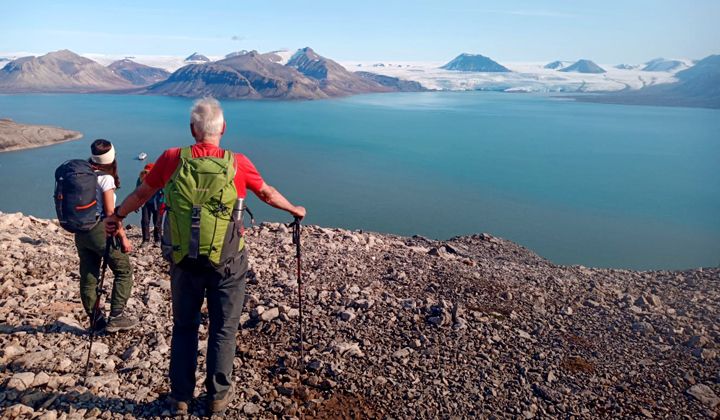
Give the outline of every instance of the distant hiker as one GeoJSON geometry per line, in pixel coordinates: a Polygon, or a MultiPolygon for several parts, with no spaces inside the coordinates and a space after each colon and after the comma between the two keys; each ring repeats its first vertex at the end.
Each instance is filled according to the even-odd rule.
{"type": "Polygon", "coordinates": [[[236,345],[236,335],[243,306],[248,259],[242,235],[242,210],[247,188],[266,203],[300,218],[305,217],[306,209],[292,204],[276,189],[265,183],[251,161],[243,155],[219,148],[220,140],[225,131],[225,122],[220,103],[211,97],[196,101],[190,115],[190,131],[196,142],[192,146],[168,149],[159,158],[140,186],[123,201],[114,214],[105,220],[107,232],[114,235],[123,218],[149,200],[160,188],[165,187],[166,211],[162,242],[163,253],[170,261],[173,325],[170,367],[170,402],[173,413],[179,416],[187,413],[189,401],[193,398],[198,351],[198,330],[200,323],[200,309],[206,296],[209,315],[209,326],[206,365],[206,385],[209,409],[213,413],[223,412],[233,397],[232,371],[236,345]]]}
{"type": "MultiPolygon", "coordinates": [[[[113,247],[109,255],[109,266],[115,276],[112,289],[110,318],[107,322],[101,310],[95,320],[95,331],[115,332],[132,328],[137,324],[137,320],[123,313],[133,286],[133,272],[127,253],[132,250],[132,246],[121,226],[118,230],[122,251],[113,247]]],[[[92,312],[97,296],[96,288],[102,259],[106,246],[106,235],[103,223],[96,222],[89,230],[77,229],[75,235],[75,242],[80,262],[80,293],[83,306],[90,319],[90,325],[93,325],[92,312]]],[[[115,191],[120,185],[114,147],[108,140],[98,139],[91,144],[91,157],[89,161],[89,169],[97,175],[91,178],[96,181],[94,186],[90,185],[86,187],[94,190],[95,203],[91,203],[96,211],[93,217],[106,218],[113,214],[116,199],[115,191]]],[[[64,182],[71,182],[72,173],[65,177],[64,182]]],[[[66,200],[70,199],[70,190],[65,192],[66,200]]],[[[88,206],[76,206],[80,208],[88,206]]]]}
{"type": "MultiPolygon", "coordinates": [[[[159,189],[142,207],[141,214],[141,220],[142,242],[141,246],[145,245],[150,239],[150,226],[151,220],[153,225],[153,239],[155,243],[159,243],[162,231],[161,224],[161,216],[160,211],[164,201],[163,189],[159,189]]],[[[146,175],[151,171],[154,166],[154,163],[148,163],[140,173],[136,185],[136,187],[141,185],[146,175]]]]}

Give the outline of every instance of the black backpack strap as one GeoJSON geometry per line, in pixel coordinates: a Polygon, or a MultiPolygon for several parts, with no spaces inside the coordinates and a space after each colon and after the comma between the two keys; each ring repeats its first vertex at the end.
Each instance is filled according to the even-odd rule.
{"type": "Polygon", "coordinates": [[[202,206],[198,204],[194,204],[192,208],[191,219],[191,223],[190,236],[188,248],[188,257],[192,258],[197,259],[199,254],[200,230],[200,219],[202,208],[202,206]]]}

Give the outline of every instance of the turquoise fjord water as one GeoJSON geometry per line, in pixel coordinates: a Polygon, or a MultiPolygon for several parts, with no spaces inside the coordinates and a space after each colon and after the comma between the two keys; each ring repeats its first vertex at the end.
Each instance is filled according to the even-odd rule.
{"type": "MultiPolygon", "coordinates": [[[[628,106],[582,103],[538,96],[475,92],[451,93],[423,93],[366,95],[336,100],[293,102],[224,101],[228,129],[222,145],[250,156],[267,181],[309,210],[308,223],[407,235],[418,234],[441,239],[485,231],[517,242],[558,263],[642,269],[683,268],[720,265],[720,114],[717,110],[628,106]]],[[[128,195],[143,164],[133,158],[143,150],[154,160],[164,148],[192,143],[187,125],[191,100],[164,97],[105,95],[0,95],[0,115],[20,122],[56,125],[84,132],[85,139],[50,147],[0,154],[0,211],[19,211],[44,217],[53,216],[52,195],[54,167],[68,158],[87,157],[91,140],[102,136],[116,143],[123,184],[118,196],[128,195]]],[[[250,205],[260,220],[285,221],[288,217],[251,198],[250,205]]]]}

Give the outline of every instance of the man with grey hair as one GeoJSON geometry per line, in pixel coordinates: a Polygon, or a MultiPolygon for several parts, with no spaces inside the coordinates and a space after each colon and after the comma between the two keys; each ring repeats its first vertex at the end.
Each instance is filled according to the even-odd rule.
{"type": "Polygon", "coordinates": [[[216,99],[204,98],[195,102],[191,112],[190,131],[196,142],[191,147],[167,149],[141,183],[105,221],[106,231],[115,235],[124,217],[139,208],[161,188],[165,187],[167,210],[163,241],[164,253],[170,262],[173,325],[170,362],[171,410],[177,415],[187,414],[188,406],[194,395],[201,307],[206,296],[209,318],[206,386],[210,413],[223,412],[233,397],[232,371],[236,345],[236,335],[244,301],[245,279],[248,267],[247,254],[242,235],[242,203],[248,188],[266,203],[300,218],[305,217],[306,209],[292,204],[276,189],[264,182],[252,162],[242,154],[227,152],[218,146],[226,126],[221,106],[216,99]]]}

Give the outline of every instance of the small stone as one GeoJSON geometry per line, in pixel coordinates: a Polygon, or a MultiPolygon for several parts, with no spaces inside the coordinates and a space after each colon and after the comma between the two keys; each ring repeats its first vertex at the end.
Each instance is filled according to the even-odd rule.
{"type": "Polygon", "coordinates": [[[349,356],[364,357],[364,354],[359,347],[359,343],[348,342],[344,343],[340,343],[334,346],[335,352],[342,356],[349,356]]]}
{"type": "Polygon", "coordinates": [[[573,310],[572,307],[567,306],[569,307],[564,307],[561,311],[562,314],[569,316],[573,314],[573,310]]]}
{"type": "Polygon", "coordinates": [[[306,367],[308,371],[315,372],[319,371],[322,367],[322,363],[320,360],[314,359],[307,363],[306,367]]]}
{"type": "Polygon", "coordinates": [[[7,362],[15,357],[25,353],[25,348],[19,345],[7,345],[3,350],[3,357],[7,362]]]}
{"type": "Polygon", "coordinates": [[[121,357],[124,361],[132,360],[133,359],[137,357],[140,352],[140,348],[137,346],[131,346],[124,351],[121,357]]]}
{"type": "Polygon", "coordinates": [[[687,346],[692,348],[705,347],[709,342],[708,338],[704,336],[696,335],[690,338],[686,343],[687,346]]]}
{"type": "Polygon", "coordinates": [[[375,385],[380,386],[385,385],[388,381],[385,377],[381,376],[377,376],[374,380],[375,385]]]}
{"type": "Polygon", "coordinates": [[[48,383],[50,379],[50,377],[47,373],[43,372],[39,372],[35,377],[33,381],[31,386],[33,387],[42,386],[48,383]]]}
{"type": "Polygon", "coordinates": [[[279,316],[280,312],[279,313],[279,308],[275,307],[265,311],[260,314],[260,319],[265,322],[268,322],[273,320],[279,316]]]}
{"type": "Polygon", "coordinates": [[[551,383],[557,380],[557,378],[553,370],[549,370],[546,376],[546,381],[549,383],[551,383]]]}
{"type": "Polygon", "coordinates": [[[247,415],[255,415],[259,413],[260,413],[261,409],[258,405],[251,402],[244,404],[243,409],[243,413],[247,415]]]}
{"type": "Polygon", "coordinates": [[[93,408],[86,412],[85,417],[86,418],[90,419],[91,418],[96,418],[101,414],[101,410],[99,408],[95,407],[93,407],[93,408]]]}
{"type": "Polygon", "coordinates": [[[348,322],[352,320],[356,317],[354,311],[350,310],[346,310],[339,312],[338,316],[339,316],[342,321],[348,322]]]}
{"type": "Polygon", "coordinates": [[[100,342],[96,342],[92,344],[92,354],[98,356],[104,356],[108,354],[109,352],[109,347],[107,344],[100,342]]]}
{"type": "Polygon", "coordinates": [[[633,323],[632,328],[633,332],[639,333],[643,335],[647,335],[651,334],[655,331],[654,330],[653,326],[649,323],[644,321],[640,322],[637,322],[633,323]]]}
{"type": "Polygon", "coordinates": [[[287,383],[277,387],[276,389],[280,395],[288,396],[288,397],[293,395],[295,391],[295,389],[291,384],[287,383]]]}
{"type": "Polygon", "coordinates": [[[591,299],[587,299],[585,302],[585,305],[593,308],[597,308],[601,306],[599,302],[596,301],[591,299]]]}
{"type": "Polygon", "coordinates": [[[43,413],[38,417],[37,416],[37,420],[57,420],[57,412],[54,410],[50,410],[43,413]]]}
{"type": "Polygon", "coordinates": [[[28,416],[34,413],[34,409],[23,404],[16,404],[7,408],[4,414],[10,418],[16,418],[22,416],[28,416]]]}
{"type": "Polygon", "coordinates": [[[696,384],[689,388],[686,392],[693,397],[705,405],[712,409],[720,404],[720,399],[713,391],[709,386],[702,384],[696,384]]]}
{"type": "Polygon", "coordinates": [[[36,375],[32,372],[21,372],[13,375],[8,382],[7,386],[10,388],[13,388],[19,391],[23,391],[31,387],[33,383],[36,375]]]}
{"type": "Polygon", "coordinates": [[[532,339],[531,335],[525,331],[521,329],[517,329],[516,331],[519,337],[526,339],[532,339]]]}
{"type": "Polygon", "coordinates": [[[269,410],[273,413],[277,415],[281,415],[283,413],[284,409],[284,408],[283,404],[279,401],[275,400],[276,401],[271,402],[269,406],[269,410]]]}
{"type": "Polygon", "coordinates": [[[398,350],[393,353],[393,357],[396,358],[405,358],[409,356],[412,351],[410,348],[406,347],[405,348],[398,350]]]}
{"type": "Polygon", "coordinates": [[[56,369],[61,372],[65,372],[68,368],[72,366],[72,361],[68,358],[62,358],[58,363],[56,369]]]}

